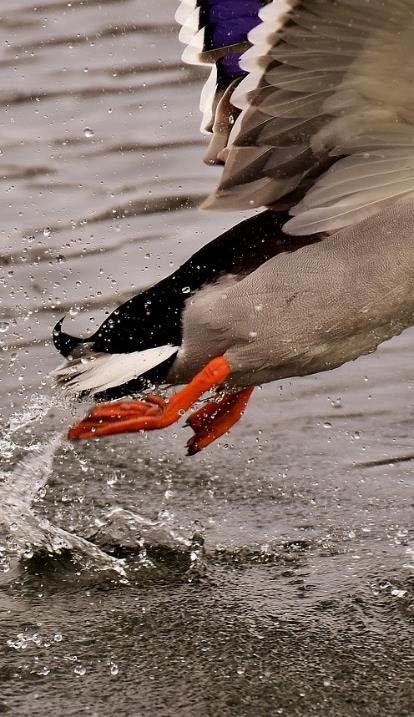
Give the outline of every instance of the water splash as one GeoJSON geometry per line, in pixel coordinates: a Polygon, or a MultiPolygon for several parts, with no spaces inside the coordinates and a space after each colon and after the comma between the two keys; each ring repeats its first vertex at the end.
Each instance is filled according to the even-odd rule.
{"type": "Polygon", "coordinates": [[[204,540],[201,530],[194,531],[194,524],[186,528],[173,525],[171,517],[165,510],[155,520],[121,508],[116,508],[107,513],[99,528],[88,538],[105,550],[114,550],[119,554],[134,555],[139,567],[158,576],[167,574],[170,569],[176,575],[186,575],[187,581],[192,582],[207,576],[207,565],[205,561],[204,540]]]}
{"type": "Polygon", "coordinates": [[[32,506],[39,492],[44,488],[52,471],[54,457],[63,437],[59,434],[55,434],[45,443],[32,447],[31,453],[18,462],[12,470],[0,472],[0,569],[9,578],[14,578],[19,571],[19,564],[23,561],[45,553],[50,556],[61,555],[63,551],[68,551],[79,561],[96,570],[110,570],[125,577],[123,562],[108,555],[86,539],[70,533],[52,524],[46,519],[37,515],[32,506]]]}
{"type": "Polygon", "coordinates": [[[167,519],[162,518],[153,520],[146,517],[118,507],[113,509],[105,516],[104,521],[89,538],[102,547],[120,547],[133,550],[141,550],[147,547],[156,548],[165,548],[179,552],[187,552],[192,545],[192,537],[172,526],[167,519]]]}
{"type": "Polygon", "coordinates": [[[38,394],[33,394],[28,402],[22,410],[14,414],[8,421],[8,428],[11,435],[24,428],[33,422],[39,420],[45,416],[55,402],[52,397],[38,394]]]}
{"type": "Polygon", "coordinates": [[[403,566],[407,569],[414,570],[414,544],[410,544],[406,549],[406,553],[408,560],[403,566]]]}
{"type": "Polygon", "coordinates": [[[47,414],[51,408],[57,405],[57,400],[55,397],[36,394],[33,394],[22,410],[18,411],[10,417],[2,430],[2,435],[0,438],[0,456],[4,459],[11,459],[17,449],[24,450],[31,450],[32,448],[26,445],[20,446],[15,439],[15,434],[33,424],[42,420],[47,414]]]}

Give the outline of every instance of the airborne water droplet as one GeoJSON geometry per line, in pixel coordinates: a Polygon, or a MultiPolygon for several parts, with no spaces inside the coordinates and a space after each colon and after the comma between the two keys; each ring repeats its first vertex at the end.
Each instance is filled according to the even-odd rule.
{"type": "Polygon", "coordinates": [[[90,138],[94,136],[95,134],[94,130],[88,127],[85,127],[83,131],[84,135],[86,138],[90,138]]]}
{"type": "Polygon", "coordinates": [[[182,288],[182,293],[186,294],[190,293],[191,290],[190,287],[187,286],[182,288]]]}

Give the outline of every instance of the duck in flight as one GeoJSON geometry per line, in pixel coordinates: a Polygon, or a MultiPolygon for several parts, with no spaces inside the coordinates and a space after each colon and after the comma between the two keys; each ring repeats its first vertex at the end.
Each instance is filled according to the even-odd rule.
{"type": "Polygon", "coordinates": [[[211,74],[202,93],[203,127],[211,136],[206,162],[224,165],[220,184],[203,206],[218,210],[264,209],[203,247],[172,275],[118,307],[89,339],[80,339],[63,332],[61,320],[53,331],[54,344],[67,361],[54,375],[71,395],[94,397],[97,402],[84,419],[69,429],[70,440],[89,439],[120,433],[159,429],[171,425],[208,393],[211,399],[190,413],[186,423],[195,431],[188,444],[189,455],[197,452],[228,431],[242,415],[254,387],[267,382],[329,370],[375,350],[379,344],[414,324],[414,0],[183,0],[177,13],[186,61],[211,64],[211,74]],[[185,386],[167,399],[147,392],[165,386],[185,386]]]}

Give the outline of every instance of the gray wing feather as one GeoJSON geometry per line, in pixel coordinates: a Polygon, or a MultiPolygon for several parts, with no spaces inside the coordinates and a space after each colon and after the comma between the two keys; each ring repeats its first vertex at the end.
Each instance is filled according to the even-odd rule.
{"type": "Polygon", "coordinates": [[[414,2],[409,0],[304,0],[298,3],[282,0],[285,11],[283,27],[275,23],[280,16],[281,0],[275,0],[261,11],[262,25],[252,31],[249,38],[253,45],[242,58],[242,67],[250,73],[234,91],[230,101],[242,110],[221,156],[225,163],[220,185],[203,206],[216,209],[243,209],[266,205],[278,206],[290,204],[293,217],[285,226],[287,232],[297,234],[336,230],[380,211],[385,205],[414,190],[414,2]]]}

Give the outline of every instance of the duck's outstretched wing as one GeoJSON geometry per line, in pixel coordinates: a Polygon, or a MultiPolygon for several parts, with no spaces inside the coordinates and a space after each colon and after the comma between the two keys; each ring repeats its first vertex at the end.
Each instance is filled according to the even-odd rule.
{"type": "Polygon", "coordinates": [[[200,131],[213,134],[205,161],[212,164],[224,164],[220,159],[220,153],[227,145],[230,131],[240,111],[229,101],[232,93],[246,73],[240,66],[240,57],[252,45],[248,40],[248,33],[261,22],[258,12],[272,0],[182,0],[176,13],[176,20],[182,26],[179,36],[180,41],[187,45],[181,59],[190,64],[206,64],[211,66],[211,72],[201,94],[200,107],[203,117],[200,131]]]}
{"type": "Polygon", "coordinates": [[[241,111],[231,130],[227,145],[218,155],[225,164],[220,185],[203,206],[216,209],[242,209],[265,206],[290,208],[292,218],[285,226],[286,232],[299,235],[336,230],[379,212],[385,205],[414,190],[414,0],[274,0],[259,11],[261,22],[247,37],[253,46],[241,57],[240,68],[247,74],[231,94],[230,101],[241,111]]]}

